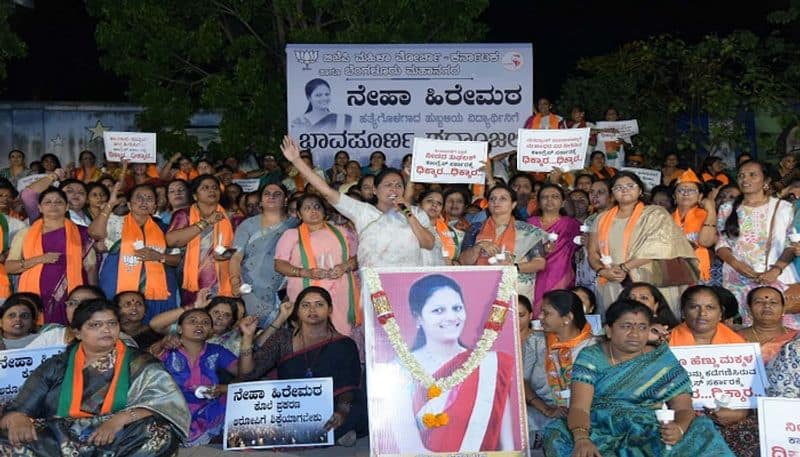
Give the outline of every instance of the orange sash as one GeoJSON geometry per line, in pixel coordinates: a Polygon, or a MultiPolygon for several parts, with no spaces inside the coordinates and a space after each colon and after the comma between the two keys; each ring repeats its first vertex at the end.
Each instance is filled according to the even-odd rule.
{"type": "Polygon", "coordinates": [[[451,260],[455,258],[457,248],[455,239],[456,235],[452,229],[448,226],[443,217],[438,217],[435,222],[437,231],[442,243],[443,253],[446,253],[446,257],[451,260]]]}
{"type": "Polygon", "coordinates": [[[702,172],[701,178],[704,183],[713,180],[718,180],[723,186],[729,184],[730,180],[727,175],[723,173],[719,173],[715,176],[713,176],[707,172],[702,172]]]}
{"type": "Polygon", "coordinates": [[[164,234],[158,225],[149,216],[142,230],[132,215],[128,214],[124,219],[122,229],[117,275],[117,293],[128,291],[140,291],[142,263],[144,263],[146,277],[143,292],[146,300],[166,300],[170,294],[168,289],[164,265],[157,261],[144,261],[137,258],[135,254],[135,249],[133,245],[137,240],[143,242],[144,246],[162,252],[166,252],[166,243],[164,234]]]}
{"type": "MultiPolygon", "coordinates": [[[[598,242],[600,246],[601,255],[610,256],[610,252],[609,239],[611,226],[620,208],[616,205],[602,216],[598,224],[598,242]]],[[[623,259],[628,260],[628,252],[629,242],[633,231],[644,209],[645,205],[639,201],[636,205],[627,223],[623,233],[623,246],[622,244],[623,259]]],[[[601,277],[599,279],[600,284],[605,284],[606,279],[601,277]]]]}
{"type": "Polygon", "coordinates": [[[96,181],[101,176],[101,172],[95,166],[91,167],[91,168],[89,173],[86,173],[84,169],[80,168],[76,171],[75,175],[76,179],[77,179],[87,184],[91,182],[96,181]]]}
{"type": "MultiPolygon", "coordinates": [[[[702,208],[696,206],[688,211],[685,218],[681,219],[679,210],[677,208],[673,213],[673,219],[678,226],[683,230],[684,234],[694,233],[699,234],[702,229],[707,217],[707,211],[702,208]]],[[[698,244],[695,249],[695,253],[699,261],[699,266],[702,280],[710,280],[710,275],[711,263],[708,249],[698,244]]]]}
{"type": "Polygon", "coordinates": [[[471,189],[473,201],[477,200],[481,200],[484,199],[484,195],[486,188],[485,184],[472,184],[471,189]]]}
{"type": "Polygon", "coordinates": [[[189,173],[185,173],[185,172],[179,170],[175,175],[174,179],[181,179],[185,181],[189,182],[199,176],[199,173],[193,168],[189,173]]]}
{"type": "MultiPolygon", "coordinates": [[[[193,238],[187,245],[184,257],[184,271],[182,287],[187,290],[194,292],[199,290],[200,243],[202,234],[193,238]]],[[[223,247],[231,247],[233,240],[233,228],[227,216],[214,225],[212,250],[215,248],[221,235],[223,247]]],[[[229,268],[229,261],[215,261],[218,286],[218,296],[232,296],[229,268]]],[[[201,218],[197,205],[192,205],[189,210],[189,225],[196,224],[201,218]]],[[[216,211],[226,215],[225,209],[218,204],[216,211]]]]}
{"type": "MultiPolygon", "coordinates": [[[[67,292],[71,292],[74,288],[83,284],[82,267],[82,242],[80,232],[76,224],[65,218],[64,225],[66,244],[65,250],[66,266],[67,292]]],[[[39,219],[33,223],[25,236],[22,252],[22,259],[30,259],[44,254],[42,241],[43,231],[43,220],[39,219]]],[[[19,281],[19,291],[40,294],[40,279],[44,264],[38,264],[21,273],[19,281]]]]}
{"type": "MultiPolygon", "coordinates": [[[[543,116],[541,113],[537,113],[533,118],[529,125],[526,126],[526,128],[533,129],[540,129],[541,123],[543,116]]],[[[559,129],[559,121],[558,116],[550,112],[548,121],[549,129],[559,129]]]]}
{"type": "MultiPolygon", "coordinates": [[[[71,396],[71,400],[69,406],[69,416],[75,418],[83,418],[92,417],[92,415],[81,410],[83,395],[83,369],[85,365],[85,353],[81,342],[76,352],[73,371],[73,382],[71,396]]],[[[111,413],[118,387],[124,362],[127,361],[125,357],[127,350],[125,344],[118,339],[116,343],[116,349],[117,353],[114,365],[114,372],[109,389],[105,397],[102,405],[100,414],[105,415],[111,413]]]]}
{"type": "MultiPolygon", "coordinates": [[[[516,236],[515,221],[512,217],[508,225],[504,231],[500,236],[496,236],[496,225],[492,217],[488,217],[475,241],[476,245],[480,241],[489,240],[500,246],[505,247],[505,251],[513,258],[514,254],[516,236]]],[[[480,254],[476,262],[477,265],[489,265],[489,257],[482,254],[480,254]]]]}
{"type": "MultiPolygon", "coordinates": [[[[0,298],[6,298],[10,296],[12,292],[11,289],[11,284],[5,267],[3,263],[0,263],[0,298]]],[[[6,251],[8,249],[6,241],[9,234],[4,232],[4,227],[7,227],[7,222],[3,221],[0,225],[0,241],[2,241],[3,248],[2,251],[6,251]]],[[[0,213],[0,218],[5,218],[6,216],[0,213]]]]}
{"type": "MultiPolygon", "coordinates": [[[[670,337],[669,346],[689,346],[697,344],[693,335],[688,325],[684,322],[673,329],[670,337]]],[[[719,323],[716,330],[715,334],[712,339],[711,344],[730,344],[745,343],[746,340],[728,327],[723,324],[719,323]]]]}
{"type": "Polygon", "coordinates": [[[545,366],[548,384],[556,392],[570,389],[571,374],[571,370],[573,363],[573,351],[576,346],[588,339],[592,337],[591,330],[591,326],[587,323],[577,336],[567,341],[558,341],[555,333],[550,332],[546,334],[546,347],[545,366]],[[557,357],[558,366],[556,363],[557,357]]]}
{"type": "Polygon", "coordinates": [[[599,170],[592,166],[590,169],[595,176],[599,179],[603,180],[604,179],[608,179],[616,175],[616,169],[607,166],[599,170]]]}

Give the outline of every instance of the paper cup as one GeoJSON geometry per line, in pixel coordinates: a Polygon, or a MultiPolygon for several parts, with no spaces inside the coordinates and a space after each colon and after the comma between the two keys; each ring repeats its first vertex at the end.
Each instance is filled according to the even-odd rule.
{"type": "Polygon", "coordinates": [[[792,243],[796,243],[800,242],[800,233],[791,233],[790,235],[789,233],[789,238],[792,243]]]}
{"type": "Polygon", "coordinates": [[[580,229],[581,233],[587,233],[590,231],[590,227],[588,225],[584,224],[580,226],[580,229]]]}
{"type": "Polygon", "coordinates": [[[554,242],[558,240],[558,234],[556,233],[549,233],[548,236],[548,240],[552,242],[554,242]]]}
{"type": "Polygon", "coordinates": [[[194,393],[197,398],[200,399],[207,399],[211,398],[211,390],[212,389],[207,386],[201,386],[197,387],[194,393]]]}
{"type": "Polygon", "coordinates": [[[580,235],[573,237],[573,243],[580,246],[581,244],[582,246],[582,238],[580,235]]]}
{"type": "Polygon", "coordinates": [[[239,290],[240,294],[250,294],[252,291],[252,286],[246,283],[244,283],[240,285],[239,290]]]}
{"type": "Polygon", "coordinates": [[[214,250],[214,252],[218,255],[224,255],[227,249],[226,247],[221,245],[217,245],[214,250]]]}
{"type": "Polygon", "coordinates": [[[613,259],[611,256],[603,255],[601,258],[601,263],[602,261],[603,265],[607,267],[613,264],[613,259]]]}

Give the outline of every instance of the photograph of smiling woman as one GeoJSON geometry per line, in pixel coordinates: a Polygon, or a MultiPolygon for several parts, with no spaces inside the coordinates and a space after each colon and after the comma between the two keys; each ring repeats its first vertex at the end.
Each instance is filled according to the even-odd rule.
{"type": "Polygon", "coordinates": [[[341,131],[350,129],[352,117],[346,114],[339,114],[332,112],[330,108],[332,91],[329,83],[322,79],[316,78],[307,82],[305,86],[305,94],[308,104],[304,114],[292,120],[290,131],[296,132],[301,131],[312,132],[341,131]]]}

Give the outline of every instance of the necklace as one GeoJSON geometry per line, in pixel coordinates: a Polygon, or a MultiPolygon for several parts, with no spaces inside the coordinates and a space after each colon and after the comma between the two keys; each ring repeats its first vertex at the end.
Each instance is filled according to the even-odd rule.
{"type": "MultiPolygon", "coordinates": [[[[754,325],[751,328],[752,332],[755,336],[756,340],[757,343],[762,344],[762,341],[760,336],[754,325]]],[[[782,324],[781,329],[781,333],[779,334],[787,334],[787,330],[782,324]]]]}
{"type": "MultiPolygon", "coordinates": [[[[612,366],[616,366],[618,364],[616,360],[615,359],[613,352],[613,348],[610,342],[608,344],[608,348],[609,354],[612,364],[612,366]]],[[[639,355],[643,355],[644,353],[643,349],[642,348],[639,355]]],[[[627,359],[629,360],[624,360],[621,362],[625,362],[632,359],[627,359]]]]}
{"type": "Polygon", "coordinates": [[[315,376],[311,368],[315,365],[323,351],[332,338],[332,334],[328,328],[328,340],[325,345],[319,348],[319,349],[309,364],[308,355],[309,351],[307,350],[307,346],[302,332],[300,332],[300,337],[303,348],[305,352],[303,354],[306,368],[305,375],[306,378],[311,378],[315,376]]]}

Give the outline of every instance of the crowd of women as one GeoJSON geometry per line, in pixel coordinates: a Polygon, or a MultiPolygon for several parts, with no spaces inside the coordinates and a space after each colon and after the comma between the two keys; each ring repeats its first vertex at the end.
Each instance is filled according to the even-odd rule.
{"type": "Polygon", "coordinates": [[[758,455],[757,411],[721,409],[695,414],[691,408],[689,377],[669,350],[669,346],[753,342],[762,345],[772,395],[796,397],[800,384],[794,347],[800,322],[800,292],[795,292],[800,264],[800,221],[794,201],[800,194],[792,156],[783,157],[778,170],[744,156],[732,177],[725,174],[718,159],[708,158],[699,171],[681,167],[675,153],[664,157],[661,185],[648,190],[637,175],[607,166],[603,152],[593,152],[588,169],[572,173],[514,174],[506,181],[492,176],[492,163],[487,164],[487,183],[469,186],[412,183],[408,155],[399,169],[388,168],[384,153],[376,150],[365,167],[338,151],[329,170],[316,166],[312,155],[286,136],[279,155],[265,155],[258,169],[244,172],[234,157],[219,163],[176,155],[163,165],[110,163],[101,168],[91,151],[81,153],[78,166],[61,167],[57,157],[48,155],[29,167],[23,151],[10,151],[8,168],[0,170],[0,233],[3,243],[0,284],[3,347],[7,349],[67,345],[67,351],[46,361],[27,381],[0,421],[0,453],[11,455],[57,454],[59,449],[127,447],[130,455],[169,455],[180,442],[195,446],[221,438],[228,383],[244,380],[331,376],[335,388],[334,413],[326,423],[340,445],[351,445],[367,431],[360,267],[506,265],[518,270],[519,318],[531,443],[551,455],[606,456],[621,448],[639,450],[629,455],[661,455],[669,444],[673,454],[758,455]],[[587,324],[586,314],[603,315],[606,338],[596,339],[587,324]],[[652,409],[666,403],[676,412],[675,422],[660,426],[652,409]],[[244,193],[239,178],[260,179],[259,190],[244,193]],[[43,174],[18,191],[17,181],[37,171],[43,174]],[[638,389],[646,380],[654,388],[638,389]]]}

